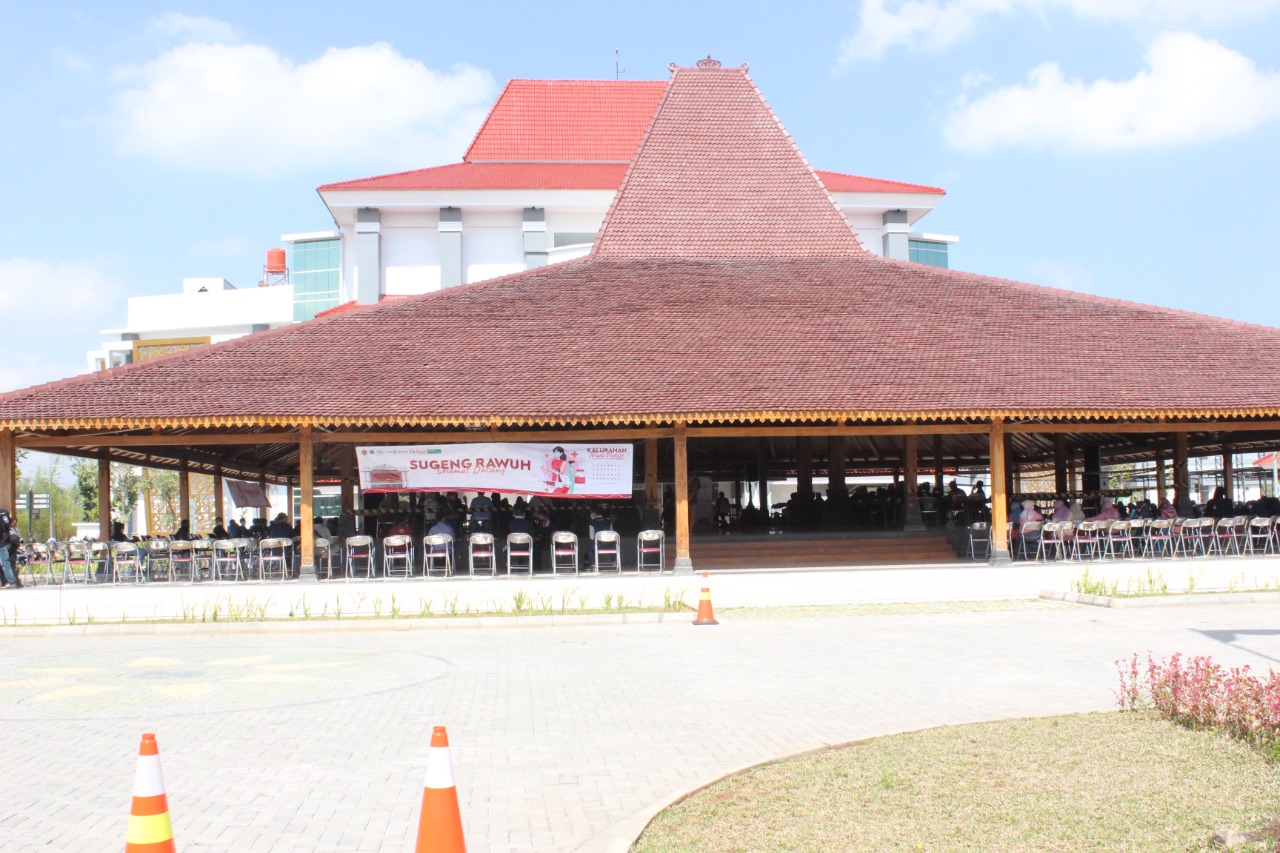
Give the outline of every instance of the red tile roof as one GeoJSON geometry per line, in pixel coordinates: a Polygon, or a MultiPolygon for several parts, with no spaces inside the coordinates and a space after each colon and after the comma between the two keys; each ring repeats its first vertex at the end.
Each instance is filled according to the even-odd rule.
{"type": "Polygon", "coordinates": [[[1280,383],[1266,366],[1280,360],[1280,330],[886,259],[864,252],[834,218],[839,215],[744,72],[680,69],[613,207],[594,256],[480,283],[342,311],[308,322],[74,379],[0,395],[0,425],[19,429],[276,423],[363,424],[568,423],[1013,417],[1169,417],[1273,415],[1280,413],[1280,383]],[[733,226],[689,237],[707,223],[678,212],[712,198],[733,226]],[[667,257],[668,240],[675,240],[694,256],[667,257]],[[742,186],[769,184],[738,204],[742,186]],[[690,174],[715,177],[686,190],[690,174]],[[667,197],[679,203],[674,216],[662,210],[667,197]],[[808,257],[779,254],[798,245],[808,257]]]}
{"type": "Polygon", "coordinates": [[[459,163],[319,186],[319,191],[378,190],[476,190],[499,189],[586,189],[617,190],[626,171],[626,164],[595,163],[554,164],[548,163],[459,163]]]}
{"type": "Polygon", "coordinates": [[[666,81],[534,80],[510,80],[463,158],[470,162],[629,162],[666,86],[666,81]]]}
{"type": "Polygon", "coordinates": [[[936,195],[945,195],[945,189],[923,185],[821,170],[817,170],[817,174],[829,192],[870,193],[912,193],[936,195]]]}
{"type": "Polygon", "coordinates": [[[860,256],[865,252],[857,236],[743,68],[678,69],[672,78],[603,225],[593,251],[601,257],[694,258],[860,256]]]}

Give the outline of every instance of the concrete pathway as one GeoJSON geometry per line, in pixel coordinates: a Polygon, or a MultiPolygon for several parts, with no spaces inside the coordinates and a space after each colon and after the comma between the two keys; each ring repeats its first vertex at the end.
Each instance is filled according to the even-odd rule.
{"type": "Polygon", "coordinates": [[[943,724],[1112,708],[1116,660],[1135,652],[1208,654],[1225,663],[1280,666],[1280,633],[1273,605],[1220,605],[1112,610],[1029,600],[880,607],[878,615],[832,603],[819,608],[720,609],[721,626],[694,628],[687,618],[641,624],[469,627],[455,620],[448,631],[393,623],[268,626],[246,623],[212,632],[192,630],[129,634],[104,627],[9,632],[0,644],[0,761],[8,795],[0,799],[0,844],[6,851],[119,849],[127,819],[139,734],[157,732],[178,849],[190,851],[398,851],[412,849],[431,725],[449,727],[470,851],[622,851],[657,809],[675,795],[746,765],[826,744],[943,724]]]}

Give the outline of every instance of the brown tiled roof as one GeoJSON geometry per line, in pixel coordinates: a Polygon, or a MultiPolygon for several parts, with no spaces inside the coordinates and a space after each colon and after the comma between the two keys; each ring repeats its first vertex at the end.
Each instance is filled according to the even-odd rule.
{"type": "Polygon", "coordinates": [[[677,68],[606,218],[593,252],[602,257],[691,258],[861,256],[865,251],[854,231],[742,68],[677,68]]]}
{"type": "Polygon", "coordinates": [[[1280,330],[880,258],[861,249],[785,134],[743,71],[680,69],[653,122],[592,256],[486,282],[341,311],[305,323],[0,396],[0,424],[18,428],[274,424],[552,424],[648,422],[1013,417],[1165,417],[1269,415],[1280,413],[1280,384],[1268,366],[1280,359],[1280,330]],[[690,193],[681,183],[690,171],[717,176],[690,193]],[[743,183],[768,185],[743,205],[732,194],[743,183]],[[689,256],[671,258],[671,240],[689,256]],[[717,144],[733,138],[733,155],[717,144]],[[808,257],[785,256],[797,245],[808,257]],[[688,216],[688,205],[710,218],[688,216]]]}

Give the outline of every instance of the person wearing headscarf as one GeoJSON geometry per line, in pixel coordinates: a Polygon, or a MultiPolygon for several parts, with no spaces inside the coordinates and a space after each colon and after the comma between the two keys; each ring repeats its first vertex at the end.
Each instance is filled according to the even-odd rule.
{"type": "Polygon", "coordinates": [[[1038,522],[1045,520],[1043,514],[1039,512],[1033,500],[1027,499],[1022,502],[1021,523],[1038,522]]]}
{"type": "Polygon", "coordinates": [[[1177,513],[1176,509],[1166,496],[1161,496],[1159,500],[1159,519],[1173,519],[1177,517],[1177,513]]]}
{"type": "Polygon", "coordinates": [[[1054,508],[1051,520],[1055,522],[1061,522],[1071,520],[1071,513],[1070,509],[1065,501],[1061,499],[1055,499],[1054,504],[1054,508]]]}
{"type": "Polygon", "coordinates": [[[1070,519],[1072,522],[1077,524],[1085,520],[1084,512],[1080,502],[1078,501],[1073,501],[1070,507],[1070,519]]]}
{"type": "Polygon", "coordinates": [[[1092,521],[1107,521],[1120,520],[1120,515],[1112,499],[1103,497],[1102,501],[1100,511],[1097,515],[1090,517],[1085,520],[1092,521]]]}

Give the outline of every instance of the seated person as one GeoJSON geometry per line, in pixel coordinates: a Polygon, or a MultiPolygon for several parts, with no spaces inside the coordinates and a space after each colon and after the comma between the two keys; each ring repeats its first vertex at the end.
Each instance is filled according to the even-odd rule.
{"type": "Polygon", "coordinates": [[[212,532],[212,538],[221,540],[231,538],[228,530],[224,527],[222,518],[217,517],[212,532]]]}
{"type": "Polygon", "coordinates": [[[281,512],[274,518],[272,522],[267,528],[265,532],[265,538],[278,538],[292,540],[294,533],[293,526],[289,524],[286,513],[281,512]]]}
{"type": "Polygon", "coordinates": [[[1100,511],[1097,515],[1090,517],[1084,520],[1091,521],[1109,521],[1120,520],[1120,514],[1115,505],[1113,500],[1109,498],[1103,498],[1102,501],[1100,511]]]}

